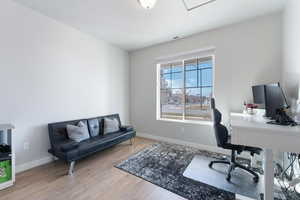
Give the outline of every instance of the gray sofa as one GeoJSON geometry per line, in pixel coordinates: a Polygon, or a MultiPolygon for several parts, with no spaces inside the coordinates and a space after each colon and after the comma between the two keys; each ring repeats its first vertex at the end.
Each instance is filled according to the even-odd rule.
{"type": "Polygon", "coordinates": [[[130,139],[132,145],[132,139],[135,137],[136,133],[133,127],[129,126],[122,126],[118,113],[112,115],[102,116],[93,118],[68,121],[53,123],[48,124],[49,137],[51,145],[51,149],[47,151],[57,158],[67,161],[70,165],[69,170],[69,175],[72,175],[74,170],[75,161],[115,145],[130,139]],[[80,121],[84,122],[88,127],[90,138],[80,142],[76,142],[68,138],[66,127],[68,125],[77,125],[80,121]],[[103,134],[104,128],[104,118],[108,118],[112,119],[115,118],[119,121],[120,129],[119,131],[105,134],[103,134]]]}

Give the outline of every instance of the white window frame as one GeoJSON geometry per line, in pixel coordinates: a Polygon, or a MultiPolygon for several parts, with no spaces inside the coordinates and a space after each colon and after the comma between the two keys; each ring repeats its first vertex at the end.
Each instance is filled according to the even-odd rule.
{"type": "MultiPolygon", "coordinates": [[[[210,120],[189,120],[185,119],[185,113],[183,113],[183,120],[174,119],[162,118],[161,117],[160,99],[161,91],[161,85],[160,73],[161,65],[171,63],[178,62],[182,62],[183,67],[186,60],[197,59],[205,58],[210,57],[212,58],[212,96],[214,96],[215,92],[215,47],[208,47],[210,48],[200,49],[193,51],[182,53],[175,55],[157,58],[156,61],[156,74],[157,78],[156,85],[156,119],[161,121],[176,122],[182,123],[197,124],[208,125],[212,125],[212,121],[210,120]]],[[[182,83],[185,84],[185,79],[182,83]]],[[[185,112],[185,108],[184,107],[183,112],[185,112]]],[[[183,80],[185,78],[185,74],[184,76],[183,80]]],[[[184,100],[185,102],[185,97],[184,100]]]]}

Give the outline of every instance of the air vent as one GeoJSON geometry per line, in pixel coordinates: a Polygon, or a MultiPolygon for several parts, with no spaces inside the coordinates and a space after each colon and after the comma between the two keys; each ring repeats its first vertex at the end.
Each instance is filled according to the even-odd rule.
{"type": "Polygon", "coordinates": [[[217,0],[182,0],[184,4],[184,5],[188,11],[190,11],[200,7],[206,5],[215,1],[217,0]]]}

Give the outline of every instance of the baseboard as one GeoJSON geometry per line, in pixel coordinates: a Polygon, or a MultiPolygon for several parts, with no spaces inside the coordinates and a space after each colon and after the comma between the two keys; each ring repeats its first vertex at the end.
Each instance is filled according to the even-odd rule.
{"type": "Polygon", "coordinates": [[[236,199],[239,200],[255,200],[255,199],[244,196],[236,194],[236,199]]]}
{"type": "Polygon", "coordinates": [[[36,167],[52,162],[53,160],[52,156],[48,156],[37,160],[32,161],[19,165],[16,166],[16,173],[24,172],[25,171],[33,168],[36,167]]]}
{"type": "MultiPolygon", "coordinates": [[[[206,145],[201,144],[192,142],[184,141],[172,138],[163,137],[161,136],[157,136],[145,133],[137,132],[137,136],[155,140],[160,141],[172,143],[181,145],[185,145],[189,146],[203,150],[230,155],[230,151],[223,150],[223,149],[212,146],[206,145]]],[[[36,167],[49,163],[53,161],[53,157],[52,156],[48,156],[37,160],[32,161],[19,165],[16,166],[16,173],[19,173],[33,168],[36,167]]]]}
{"type": "Polygon", "coordinates": [[[150,139],[156,140],[164,142],[172,143],[176,144],[189,146],[203,150],[205,150],[213,152],[220,153],[228,155],[230,155],[230,151],[225,150],[214,146],[206,145],[201,144],[192,142],[184,141],[172,138],[170,138],[159,136],[149,134],[145,133],[137,132],[137,136],[150,139]]]}

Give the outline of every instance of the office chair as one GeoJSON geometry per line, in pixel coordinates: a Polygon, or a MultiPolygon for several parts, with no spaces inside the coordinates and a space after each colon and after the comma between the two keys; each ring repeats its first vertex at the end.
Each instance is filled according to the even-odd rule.
{"type": "Polygon", "coordinates": [[[222,115],[219,111],[219,110],[215,108],[215,101],[212,97],[211,101],[211,105],[213,121],[214,131],[217,142],[217,146],[222,148],[231,150],[231,159],[229,160],[220,160],[212,161],[208,164],[211,169],[214,164],[221,163],[229,165],[229,166],[226,179],[230,181],[232,172],[235,168],[239,168],[244,170],[248,172],[254,176],[253,180],[256,184],[259,180],[259,177],[257,173],[250,169],[236,162],[236,153],[240,154],[241,152],[246,151],[250,152],[251,156],[254,156],[254,154],[261,154],[259,153],[263,150],[262,149],[253,147],[238,145],[232,144],[230,142],[230,136],[229,136],[227,128],[223,125],[221,123],[222,119],[222,115]]]}

